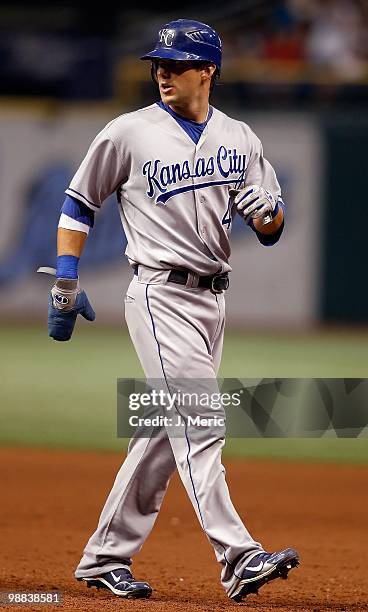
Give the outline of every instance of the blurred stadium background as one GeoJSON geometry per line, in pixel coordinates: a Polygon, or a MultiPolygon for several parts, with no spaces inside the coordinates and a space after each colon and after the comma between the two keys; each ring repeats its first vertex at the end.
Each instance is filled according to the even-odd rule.
{"type": "MultiPolygon", "coordinates": [[[[263,140],[265,153],[277,170],[287,206],[287,224],[283,239],[273,250],[258,245],[251,233],[239,223],[233,229],[232,284],[227,299],[228,322],[221,376],[236,377],[367,377],[368,365],[368,292],[365,259],[366,253],[368,149],[368,6],[365,0],[234,0],[221,4],[186,2],[184,8],[151,1],[150,8],[128,8],[107,0],[96,9],[83,2],[13,2],[0,6],[0,317],[1,348],[0,367],[0,443],[107,449],[120,449],[123,443],[115,435],[116,378],[141,376],[141,371],[123,323],[123,296],[132,274],[123,256],[125,244],[114,197],[103,210],[89,239],[81,267],[82,281],[98,314],[94,325],[80,321],[71,343],[57,344],[47,337],[45,318],[49,279],[34,272],[40,264],[54,266],[56,228],[64,191],[95,134],[114,116],[154,102],[158,96],[149,78],[149,67],[137,58],[152,45],[158,27],[171,19],[185,17],[208,22],[219,31],[224,43],[224,63],[221,81],[213,95],[212,104],[249,124],[263,140]]],[[[255,440],[228,444],[228,452],[243,455],[367,461],[368,455],[366,440],[325,440],[255,440]]]]}

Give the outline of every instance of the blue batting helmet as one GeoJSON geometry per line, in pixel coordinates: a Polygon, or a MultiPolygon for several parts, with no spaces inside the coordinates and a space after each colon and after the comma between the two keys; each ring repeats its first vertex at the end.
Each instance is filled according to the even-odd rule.
{"type": "Polygon", "coordinates": [[[154,49],[141,57],[142,60],[157,59],[167,59],[187,61],[205,61],[215,64],[219,72],[221,68],[222,46],[221,40],[217,33],[209,26],[203,23],[193,20],[179,19],[166,24],[159,30],[157,42],[154,49]]]}

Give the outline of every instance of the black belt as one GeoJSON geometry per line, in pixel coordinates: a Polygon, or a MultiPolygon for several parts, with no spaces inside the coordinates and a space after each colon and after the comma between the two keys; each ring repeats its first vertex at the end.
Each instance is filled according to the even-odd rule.
{"type": "MultiPolygon", "coordinates": [[[[229,279],[227,271],[226,273],[223,273],[206,276],[200,276],[198,282],[198,287],[210,289],[212,293],[221,293],[229,288],[229,279]]],[[[168,277],[168,282],[170,282],[182,285],[186,285],[188,281],[188,278],[191,273],[189,271],[175,270],[171,270],[168,277]]],[[[134,274],[138,276],[138,265],[134,265],[134,274]]]]}

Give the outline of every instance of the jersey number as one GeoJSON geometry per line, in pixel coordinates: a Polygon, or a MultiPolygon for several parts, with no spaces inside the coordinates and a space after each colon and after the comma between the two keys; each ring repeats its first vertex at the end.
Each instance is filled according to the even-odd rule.
{"type": "Polygon", "coordinates": [[[227,209],[222,219],[222,225],[226,225],[227,226],[227,230],[229,230],[232,222],[231,213],[232,204],[232,200],[229,196],[228,202],[227,209]]]}

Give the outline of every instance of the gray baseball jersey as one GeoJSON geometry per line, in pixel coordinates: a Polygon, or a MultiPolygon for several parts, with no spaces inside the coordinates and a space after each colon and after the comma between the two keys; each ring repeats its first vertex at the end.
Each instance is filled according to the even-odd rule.
{"type": "Polygon", "coordinates": [[[228,189],[243,187],[245,183],[262,185],[276,196],[280,196],[280,188],[273,168],[263,155],[261,142],[245,123],[235,120],[215,108],[197,146],[170,114],[155,104],[121,116],[111,122],[97,135],[66,192],[97,211],[107,197],[117,191],[121,218],[128,243],[126,251],[129,261],[157,269],[184,268],[202,275],[231,270],[228,261],[230,254],[229,236],[233,211],[229,209],[228,189]]]}
{"type": "MultiPolygon", "coordinates": [[[[122,221],[128,242],[126,253],[131,264],[139,264],[125,298],[125,315],[131,337],[147,379],[161,379],[168,389],[174,380],[186,378],[188,390],[192,389],[195,379],[208,394],[218,393],[216,377],[221,357],[225,320],[225,296],[194,285],[183,286],[167,281],[170,268],[186,269],[199,276],[229,271],[229,236],[233,211],[228,189],[257,183],[279,197],[280,189],[273,168],[264,158],[260,141],[247,125],[214,110],[197,145],[168,112],[155,105],[119,117],[107,125],[95,139],[66,192],[95,210],[99,209],[106,197],[117,190],[122,221]]],[[[221,461],[224,433],[206,428],[198,432],[188,425],[191,408],[174,406],[185,425],[185,436],[173,438],[169,428],[163,428],[158,437],[132,439],[127,457],[119,472],[101,515],[96,531],[90,538],[75,574],[79,578],[90,578],[131,563],[153,527],[172,473],[177,468],[204,532],[207,536],[222,567],[221,581],[229,597],[237,590],[244,565],[263,549],[247,530],[231,502],[221,461]]],[[[200,416],[206,415],[205,407],[197,406],[200,416]]]]}

